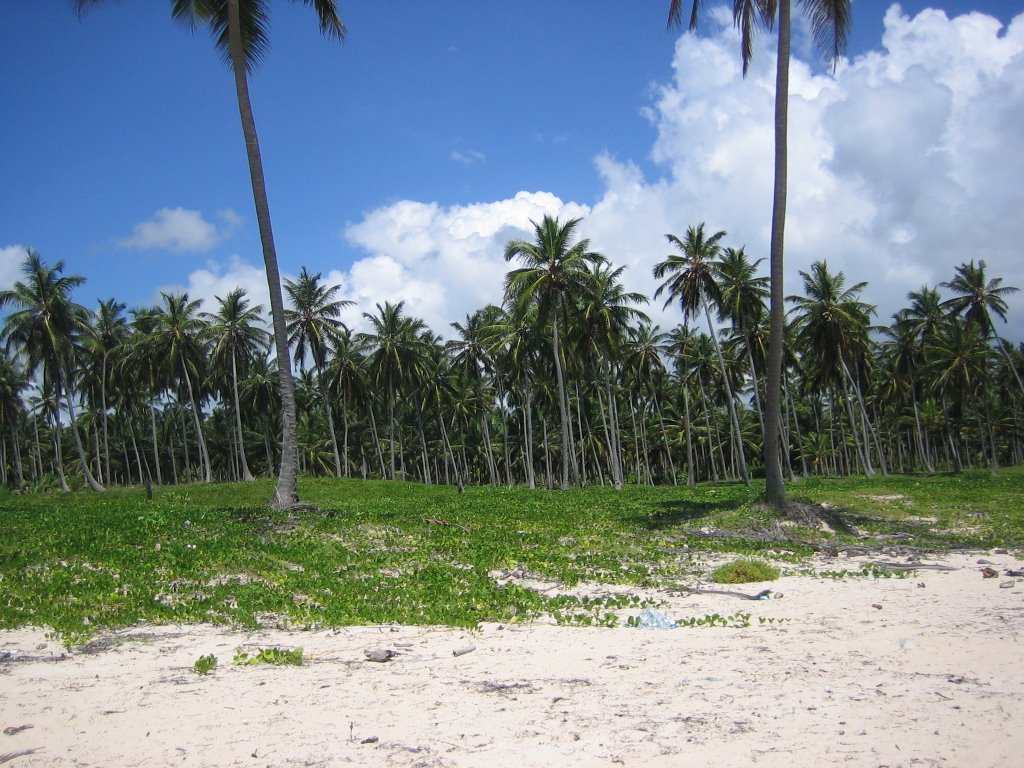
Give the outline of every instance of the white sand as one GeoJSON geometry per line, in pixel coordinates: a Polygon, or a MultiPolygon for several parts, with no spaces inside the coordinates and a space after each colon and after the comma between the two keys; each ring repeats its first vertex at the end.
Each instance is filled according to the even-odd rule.
{"type": "MultiPolygon", "coordinates": [[[[0,729],[29,724],[33,727],[0,738],[0,754],[36,748],[41,751],[11,760],[12,766],[339,766],[730,766],[1024,766],[1024,579],[1005,589],[1004,569],[1024,567],[1011,555],[978,554],[927,560],[958,566],[954,572],[922,570],[910,579],[823,579],[792,575],[772,584],[727,588],[750,593],[769,585],[784,597],[755,603],[723,595],[652,593],[675,618],[746,611],[755,615],[750,628],[588,629],[547,625],[484,625],[478,632],[418,627],[349,628],[337,631],[248,633],[207,626],[140,627],[111,636],[108,651],[70,654],[38,630],[0,632],[0,695],[0,729]],[[231,658],[238,647],[304,647],[304,667],[234,666],[231,658]],[[191,671],[197,657],[215,653],[220,667],[204,678],[191,671]],[[399,654],[386,664],[365,661],[364,649],[391,648],[399,654]],[[992,560],[1001,576],[983,579],[977,558],[992,560]],[[788,624],[760,624],[757,617],[789,618],[788,624]],[[476,650],[456,657],[452,651],[469,645],[476,650]]],[[[858,561],[815,562],[817,568],[857,567],[858,561]]]]}

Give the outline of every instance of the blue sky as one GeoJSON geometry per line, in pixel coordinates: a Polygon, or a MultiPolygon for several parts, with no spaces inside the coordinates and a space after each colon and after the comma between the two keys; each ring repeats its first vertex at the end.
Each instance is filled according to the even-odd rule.
{"type": "MultiPolygon", "coordinates": [[[[350,33],[344,46],[320,37],[310,8],[280,0],[273,4],[272,48],[251,82],[282,272],[294,277],[305,264],[359,303],[347,318],[352,325],[377,302],[402,300],[445,336],[447,323],[500,296],[503,243],[544,213],[583,217],[582,234],[617,264],[627,264],[629,287],[653,294],[650,267],[667,253],[663,236],[704,220],[756,257],[766,256],[771,169],[770,94],[774,39],[759,38],[754,69],[742,80],[734,32],[722,12],[707,4],[700,40],[664,29],[667,0],[484,3],[461,0],[340,3],[350,33]]],[[[64,0],[0,1],[0,284],[13,280],[25,245],[89,279],[75,297],[88,306],[110,295],[135,307],[155,302],[161,289],[185,290],[210,302],[238,283],[263,300],[261,255],[231,77],[204,30],[191,34],[171,20],[167,2],[112,2],[78,19],[64,0]]],[[[798,271],[820,257],[867,287],[865,298],[879,305],[879,321],[886,321],[908,291],[952,277],[952,266],[971,258],[986,258],[992,275],[1024,288],[1020,125],[1024,125],[1024,18],[1007,28],[1022,6],[1008,2],[904,3],[901,10],[862,0],[854,5],[855,27],[848,58],[833,77],[798,37],[795,61],[787,290],[799,291],[798,271]]],[[[1024,339],[1024,300],[1011,302],[1009,338],[1024,339]]]]}

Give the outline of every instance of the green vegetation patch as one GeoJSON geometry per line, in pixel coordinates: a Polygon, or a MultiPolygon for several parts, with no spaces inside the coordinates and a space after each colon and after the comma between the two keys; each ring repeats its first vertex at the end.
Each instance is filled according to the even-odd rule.
{"type": "Polygon", "coordinates": [[[791,497],[850,523],[811,542],[802,540],[806,526],[786,526],[777,513],[757,505],[760,488],[726,483],[681,487],[583,488],[563,492],[514,488],[425,486],[413,483],[349,480],[301,480],[300,496],[320,509],[293,513],[270,510],[273,482],[156,487],[151,502],[141,490],[14,495],[0,490],[0,629],[32,625],[51,628],[67,643],[83,643],[97,632],[148,623],[208,622],[245,627],[308,628],[387,623],[473,627],[484,621],[515,622],[546,615],[568,624],[611,625],[616,611],[639,607],[627,588],[623,598],[582,598],[565,594],[583,582],[643,588],[677,585],[700,574],[705,553],[722,552],[774,563],[800,561],[823,543],[927,547],[1024,547],[1024,469],[954,476],[800,481],[789,486],[791,497]],[[566,587],[541,593],[494,574],[518,572],[566,587]]]}
{"type": "Polygon", "coordinates": [[[716,568],[711,575],[711,580],[716,583],[733,584],[769,581],[777,580],[780,575],[779,569],[762,560],[750,559],[740,559],[716,568]]]}

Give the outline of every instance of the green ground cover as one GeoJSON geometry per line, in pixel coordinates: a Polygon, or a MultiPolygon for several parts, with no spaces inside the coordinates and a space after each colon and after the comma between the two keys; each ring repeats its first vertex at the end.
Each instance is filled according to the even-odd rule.
{"type": "Polygon", "coordinates": [[[578,623],[611,623],[610,610],[638,605],[638,597],[618,596],[593,600],[539,594],[511,583],[501,586],[492,573],[515,571],[572,585],[582,581],[649,586],[678,583],[696,576],[696,553],[711,550],[797,562],[824,544],[855,540],[856,534],[896,538],[901,545],[932,548],[1001,546],[1024,549],[1024,469],[948,476],[798,481],[790,486],[791,497],[832,520],[834,535],[806,525],[783,525],[776,514],[757,505],[758,489],[735,484],[703,484],[694,488],[589,488],[562,492],[499,488],[454,488],[376,481],[303,480],[299,493],[319,510],[291,513],[275,512],[264,506],[273,489],[270,481],[157,488],[150,502],[141,490],[15,495],[0,491],[0,627],[47,626],[71,643],[99,630],[150,622],[206,621],[252,626],[267,622],[306,628],[387,622],[473,626],[482,621],[517,621],[547,613],[578,623]]]}

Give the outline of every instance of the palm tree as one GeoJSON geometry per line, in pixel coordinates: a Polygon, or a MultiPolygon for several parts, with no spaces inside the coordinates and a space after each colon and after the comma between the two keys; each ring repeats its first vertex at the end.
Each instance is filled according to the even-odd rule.
{"type": "MultiPolygon", "coordinates": [[[[21,394],[28,385],[28,380],[24,373],[11,357],[4,353],[0,353],[0,435],[5,428],[10,437],[15,470],[16,486],[21,487],[24,483],[18,432],[19,425],[24,415],[25,409],[21,394]]],[[[6,464],[2,469],[6,475],[6,464]]]]}
{"type": "MultiPolygon", "coordinates": [[[[795,305],[795,341],[802,350],[814,350],[815,365],[808,369],[811,384],[820,387],[831,386],[842,392],[842,398],[846,403],[854,437],[857,438],[857,427],[850,400],[846,394],[848,384],[855,393],[861,408],[865,442],[862,452],[859,440],[857,444],[866,473],[870,478],[874,473],[870,460],[870,435],[860,385],[850,369],[859,370],[867,355],[869,346],[868,334],[870,317],[876,309],[858,298],[866,285],[863,281],[845,289],[845,275],[841,272],[831,273],[826,262],[817,261],[812,264],[810,273],[800,271],[804,284],[804,295],[788,297],[795,305]]],[[[879,445],[879,459],[885,464],[879,445]]]]}
{"type": "Polygon", "coordinates": [[[199,311],[201,300],[190,300],[187,293],[177,294],[162,292],[162,305],[152,310],[154,323],[153,332],[143,343],[150,348],[150,353],[161,366],[165,381],[178,386],[184,382],[190,405],[205,482],[212,482],[212,471],[200,413],[200,384],[203,380],[203,365],[208,356],[203,339],[206,334],[206,328],[199,311]]]}
{"type": "MultiPolygon", "coordinates": [[[[259,62],[269,47],[269,0],[172,0],[172,16],[190,28],[201,24],[209,27],[218,47],[232,68],[241,123],[245,144],[270,296],[274,341],[280,374],[278,378],[283,412],[282,456],[279,476],[273,505],[282,509],[298,503],[296,487],[298,462],[297,447],[297,419],[282,290],[259,143],[249,93],[247,75],[259,62]]],[[[302,0],[316,10],[321,33],[343,41],[346,31],[335,0],[302,0]]],[[[80,14],[103,0],[71,0],[80,14]]]]}
{"type": "Polygon", "coordinates": [[[203,313],[202,317],[209,325],[208,332],[213,345],[211,361],[219,370],[228,373],[235,421],[234,427],[242,479],[247,482],[254,479],[246,458],[239,392],[239,377],[246,374],[252,361],[265,353],[268,343],[268,335],[262,326],[263,305],[251,306],[244,289],[236,287],[223,298],[215,296],[220,308],[215,314],[203,313]]]}
{"type": "Polygon", "coordinates": [[[942,306],[946,308],[954,315],[963,317],[968,326],[976,326],[984,339],[994,338],[1015,377],[1019,388],[1024,394],[1024,385],[1002,341],[995,332],[992,314],[1006,322],[1007,305],[1004,297],[1020,290],[1013,286],[1002,286],[1002,278],[986,279],[986,261],[980,260],[976,267],[973,260],[956,268],[953,280],[939,284],[958,295],[945,301],[942,306]]]}
{"type": "Polygon", "coordinates": [[[108,416],[108,386],[111,355],[115,354],[127,341],[129,334],[128,321],[123,314],[126,305],[112,298],[99,301],[99,307],[93,316],[85,342],[86,348],[100,356],[101,369],[100,394],[100,408],[102,415],[104,470],[104,475],[109,478],[110,474],[110,462],[108,416]]]}
{"type": "Polygon", "coordinates": [[[362,398],[367,393],[365,362],[361,351],[347,328],[342,327],[338,335],[331,342],[331,355],[324,373],[326,378],[329,395],[341,394],[341,412],[343,421],[342,464],[345,478],[350,476],[349,447],[349,404],[362,398]]]}
{"type": "MultiPolygon", "coordinates": [[[[734,0],[734,21],[741,31],[741,54],[745,76],[753,55],[753,35],[758,28],[771,29],[778,23],[774,127],[775,140],[773,205],[770,256],[770,319],[764,444],[766,471],[766,498],[769,503],[782,508],[786,500],[780,455],[783,340],[786,310],[784,296],[784,235],[788,186],[788,108],[791,37],[791,0],[734,0]]],[[[852,21],[852,0],[805,0],[804,5],[811,31],[820,50],[834,63],[845,49],[852,21]]],[[[669,26],[676,27],[682,24],[683,0],[669,0],[669,26]]],[[[696,28],[701,0],[693,0],[689,23],[691,31],[696,28]]]]}
{"type": "Polygon", "coordinates": [[[751,262],[742,247],[738,248],[724,248],[714,266],[721,293],[720,320],[729,319],[737,338],[742,340],[746,350],[753,386],[754,400],[763,436],[765,424],[760,396],[760,386],[757,361],[754,352],[758,342],[762,341],[761,326],[766,307],[765,300],[768,295],[768,278],[756,275],[757,268],[765,259],[751,262]]]}
{"type": "Polygon", "coordinates": [[[603,263],[595,266],[586,282],[586,290],[580,298],[579,313],[587,348],[583,351],[585,356],[595,355],[600,362],[608,406],[608,412],[605,428],[608,436],[609,462],[614,486],[620,490],[624,484],[622,454],[619,436],[619,419],[613,383],[617,376],[624,346],[631,330],[631,321],[649,322],[648,316],[635,306],[648,303],[648,298],[641,293],[627,291],[619,280],[626,267],[613,268],[603,263]]]}
{"type": "Polygon", "coordinates": [[[553,358],[556,375],[562,446],[561,489],[568,489],[570,469],[572,465],[574,478],[577,474],[569,433],[568,400],[561,349],[560,328],[564,321],[565,304],[568,298],[575,298],[583,293],[586,276],[585,265],[603,262],[604,257],[589,250],[589,239],[573,243],[580,219],[571,219],[563,224],[555,217],[545,215],[540,225],[534,222],[535,241],[513,240],[507,243],[504,251],[505,261],[520,259],[526,266],[508,273],[505,278],[505,298],[516,314],[526,313],[531,305],[537,306],[539,322],[543,325],[551,322],[552,332],[553,358]]]}
{"type": "Polygon", "coordinates": [[[523,312],[509,312],[501,309],[490,316],[490,324],[485,330],[489,354],[517,397],[522,411],[523,458],[527,484],[532,489],[536,487],[534,456],[533,419],[539,362],[543,356],[540,326],[536,318],[537,308],[535,304],[523,312]]]}
{"type": "Polygon", "coordinates": [[[338,337],[344,326],[338,318],[342,309],[354,305],[352,301],[334,299],[340,289],[340,285],[327,286],[320,283],[321,273],[311,274],[303,266],[297,281],[285,280],[284,287],[293,309],[285,309],[289,341],[295,348],[294,359],[300,371],[304,371],[307,351],[312,359],[317,373],[332,449],[336,477],[342,477],[341,457],[338,449],[332,408],[323,374],[329,347],[338,337]]]}
{"type": "MultiPolygon", "coordinates": [[[[652,327],[645,318],[638,327],[629,329],[629,338],[624,351],[623,369],[629,371],[629,377],[637,387],[647,389],[658,418],[673,484],[678,484],[676,469],[672,454],[658,392],[663,390],[667,372],[661,355],[667,351],[670,335],[662,332],[656,325],[652,327]]],[[[693,467],[688,465],[688,484],[693,485],[693,467]]],[[[689,439],[689,423],[683,426],[689,439]]],[[[688,460],[692,460],[692,450],[688,450],[688,460]]]]}
{"type": "MultiPolygon", "coordinates": [[[[12,289],[0,291],[0,310],[11,305],[15,310],[5,318],[0,335],[22,352],[26,361],[26,373],[30,376],[42,367],[44,384],[52,384],[57,399],[64,395],[73,438],[85,480],[92,490],[103,493],[104,489],[92,474],[78,429],[75,406],[74,377],[80,339],[87,326],[88,311],[70,299],[71,291],[85,282],[85,278],[77,275],[62,276],[64,262],[59,260],[51,267],[45,264],[38,253],[29,249],[21,267],[25,281],[16,281],[12,289]]],[[[60,430],[58,417],[54,426],[60,430]]]]}
{"type": "Polygon", "coordinates": [[[733,443],[737,456],[741,477],[745,484],[750,484],[743,450],[742,437],[731,385],[711,315],[712,305],[721,313],[722,293],[717,281],[716,261],[721,250],[719,243],[726,235],[726,231],[719,231],[709,237],[705,235],[703,222],[695,227],[689,227],[683,239],[671,234],[666,235],[667,239],[679,252],[668,257],[653,268],[653,274],[656,279],[665,279],[656,291],[655,298],[667,291],[666,308],[677,298],[685,321],[691,320],[702,308],[704,313],[717,356],[727,397],[733,443]]]}
{"type": "Polygon", "coordinates": [[[403,314],[404,300],[395,304],[386,301],[383,306],[377,304],[378,315],[363,313],[363,317],[370,323],[371,332],[360,334],[356,339],[370,350],[368,363],[379,384],[383,384],[386,390],[388,411],[390,456],[389,471],[390,480],[395,478],[395,412],[396,390],[398,386],[415,378],[422,360],[423,348],[421,334],[425,329],[424,321],[403,314]]]}

